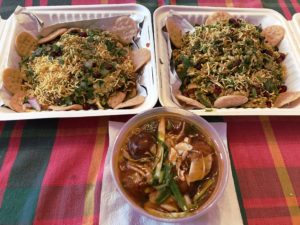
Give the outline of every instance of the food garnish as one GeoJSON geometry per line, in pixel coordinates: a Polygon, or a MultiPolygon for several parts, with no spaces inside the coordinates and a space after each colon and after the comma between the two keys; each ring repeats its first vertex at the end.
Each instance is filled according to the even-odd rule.
{"type": "Polygon", "coordinates": [[[172,64],[175,68],[177,78],[181,83],[179,90],[173,90],[175,98],[184,106],[191,106],[198,109],[211,108],[229,108],[233,107],[252,108],[259,108],[284,107],[284,105],[296,100],[297,94],[289,94],[283,95],[280,93],[289,92],[284,82],[286,78],[286,69],[283,63],[286,57],[285,53],[280,52],[278,46],[284,37],[284,28],[278,25],[274,25],[264,28],[259,25],[252,24],[243,19],[235,17],[226,12],[219,11],[208,16],[204,24],[200,25],[195,25],[193,30],[189,32],[183,32],[179,19],[186,20],[181,17],[172,15],[167,18],[166,27],[173,45],[172,52],[172,64]],[[284,98],[289,102],[283,105],[275,103],[277,98],[284,98]],[[293,98],[287,97],[293,95],[293,98]]]}
{"type": "Polygon", "coordinates": [[[21,56],[20,69],[7,68],[3,74],[3,79],[4,87],[13,95],[20,92],[25,96],[24,101],[20,101],[20,94],[13,99],[14,103],[10,104],[15,111],[50,110],[60,111],[69,110],[105,109],[110,108],[116,109],[136,106],[143,103],[145,97],[138,94],[138,86],[137,82],[138,76],[138,72],[150,59],[150,53],[148,49],[144,49],[132,50],[130,44],[138,30],[136,22],[127,16],[122,16],[117,19],[110,31],[106,31],[98,29],[61,28],[38,40],[30,34],[26,32],[20,33],[16,38],[15,46],[18,53],[21,56]],[[34,98],[34,106],[27,101],[34,98]],[[16,104],[21,104],[17,107],[16,108],[16,104]]]}
{"type": "Polygon", "coordinates": [[[218,178],[218,161],[214,145],[210,139],[197,127],[191,123],[180,118],[176,118],[171,116],[164,116],[162,117],[156,117],[145,121],[132,129],[122,145],[118,161],[119,174],[122,186],[133,200],[151,214],[165,218],[178,218],[187,216],[193,214],[204,204],[214,191],[218,178]]]}

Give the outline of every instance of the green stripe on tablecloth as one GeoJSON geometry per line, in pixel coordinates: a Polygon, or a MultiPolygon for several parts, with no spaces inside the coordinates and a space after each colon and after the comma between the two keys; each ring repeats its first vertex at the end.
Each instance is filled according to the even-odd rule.
{"type": "Polygon", "coordinates": [[[282,10],[281,9],[280,4],[279,6],[278,1],[270,0],[262,0],[263,7],[266,8],[270,8],[276,11],[277,11],[283,15],[284,15],[282,10]]]}
{"type": "Polygon", "coordinates": [[[224,122],[224,121],[223,117],[217,116],[204,116],[203,118],[209,122],[224,122]]]}
{"type": "Polygon", "coordinates": [[[31,224],[34,218],[36,206],[37,206],[40,189],[45,171],[47,167],[51,152],[55,139],[58,120],[48,120],[38,121],[40,120],[29,121],[25,124],[21,141],[19,152],[13,166],[3,200],[3,206],[0,211],[0,224],[31,224]]]}
{"type": "Polygon", "coordinates": [[[32,0],[32,5],[35,6],[39,6],[40,4],[40,0],[32,0]]]}
{"type": "Polygon", "coordinates": [[[290,0],[285,0],[285,2],[291,14],[292,15],[296,13],[296,12],[290,0]]]}
{"type": "Polygon", "coordinates": [[[159,1],[146,1],[146,2],[142,0],[137,0],[136,3],[143,5],[149,9],[152,15],[153,15],[154,10],[158,7],[158,3],[157,2],[159,1]]]}
{"type": "Polygon", "coordinates": [[[51,6],[60,5],[72,5],[72,0],[48,0],[48,5],[53,5],[51,6]]]}
{"type": "Polygon", "coordinates": [[[2,3],[1,7],[0,8],[0,14],[3,19],[7,19],[13,12],[18,5],[24,6],[25,2],[24,0],[3,0],[2,3]]]}
{"type": "Polygon", "coordinates": [[[246,225],[248,224],[247,220],[246,211],[243,204],[241,191],[240,190],[239,183],[236,171],[234,166],[233,159],[228,145],[229,154],[230,158],[231,166],[232,173],[235,187],[238,200],[241,214],[243,220],[243,224],[246,225]]]}
{"type": "Polygon", "coordinates": [[[186,0],[188,1],[182,0],[176,0],[176,4],[179,5],[186,5],[197,6],[198,5],[198,1],[196,0],[186,0]]]}
{"type": "Polygon", "coordinates": [[[15,125],[15,122],[6,122],[3,128],[2,132],[0,136],[0,168],[1,168],[3,163],[4,157],[8,147],[10,139],[13,129],[15,125]]]}

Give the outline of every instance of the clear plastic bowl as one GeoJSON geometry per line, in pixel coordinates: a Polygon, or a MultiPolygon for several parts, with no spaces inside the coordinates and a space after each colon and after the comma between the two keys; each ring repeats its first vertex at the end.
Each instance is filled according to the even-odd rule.
{"type": "Polygon", "coordinates": [[[224,192],[227,183],[229,170],[229,159],[228,152],[222,140],[214,128],[205,120],[199,116],[189,111],[176,108],[168,108],[163,107],[159,108],[156,108],[146,111],[131,118],[121,129],[113,145],[111,157],[111,169],[114,182],[118,190],[123,197],[137,212],[155,220],[166,222],[185,222],[194,220],[211,210],[218,201],[224,192]],[[216,186],[213,192],[206,202],[196,210],[193,214],[186,217],[178,218],[164,218],[152,215],[146,211],[131,198],[122,185],[118,173],[118,159],[121,147],[132,129],[140,125],[153,118],[161,117],[159,116],[169,116],[176,117],[181,120],[184,120],[197,126],[207,137],[211,139],[214,144],[217,153],[219,174],[216,186]]]}

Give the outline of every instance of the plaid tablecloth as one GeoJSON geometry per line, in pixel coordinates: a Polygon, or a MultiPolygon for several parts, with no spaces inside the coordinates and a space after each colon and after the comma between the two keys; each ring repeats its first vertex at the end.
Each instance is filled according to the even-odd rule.
{"type": "MultiPolygon", "coordinates": [[[[99,220],[100,197],[102,182],[103,166],[108,145],[108,120],[126,121],[128,116],[121,117],[110,117],[70,119],[51,119],[9,122],[0,122],[0,224],[98,224],[99,220]]],[[[214,120],[225,121],[228,125],[228,139],[235,182],[242,215],[245,224],[254,225],[300,225],[300,117],[232,117],[218,118],[206,117],[210,121],[214,120]]],[[[249,1],[229,0],[216,1],[202,0],[141,1],[95,0],[0,0],[0,11],[2,18],[7,18],[18,5],[28,6],[37,5],[85,4],[130,3],[136,2],[145,5],[153,12],[158,6],[166,4],[178,4],[212,6],[258,7],[272,8],[283,14],[289,20],[293,14],[300,11],[299,1],[295,0],[262,1],[256,0],[249,1]]]]}

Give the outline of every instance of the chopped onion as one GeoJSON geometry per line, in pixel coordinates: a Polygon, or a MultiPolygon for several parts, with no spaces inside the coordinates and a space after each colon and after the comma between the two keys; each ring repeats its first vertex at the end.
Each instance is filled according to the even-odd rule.
{"type": "Polygon", "coordinates": [[[203,179],[205,175],[205,162],[203,157],[196,159],[191,162],[191,164],[188,176],[187,175],[187,179],[189,183],[192,182],[203,179]]]}
{"type": "Polygon", "coordinates": [[[28,102],[31,106],[32,108],[38,111],[41,111],[41,107],[39,103],[37,102],[36,98],[30,98],[29,97],[28,102]]]}
{"type": "Polygon", "coordinates": [[[211,154],[207,155],[205,158],[204,156],[205,170],[205,176],[210,172],[212,165],[212,163],[213,159],[211,154]]]}

